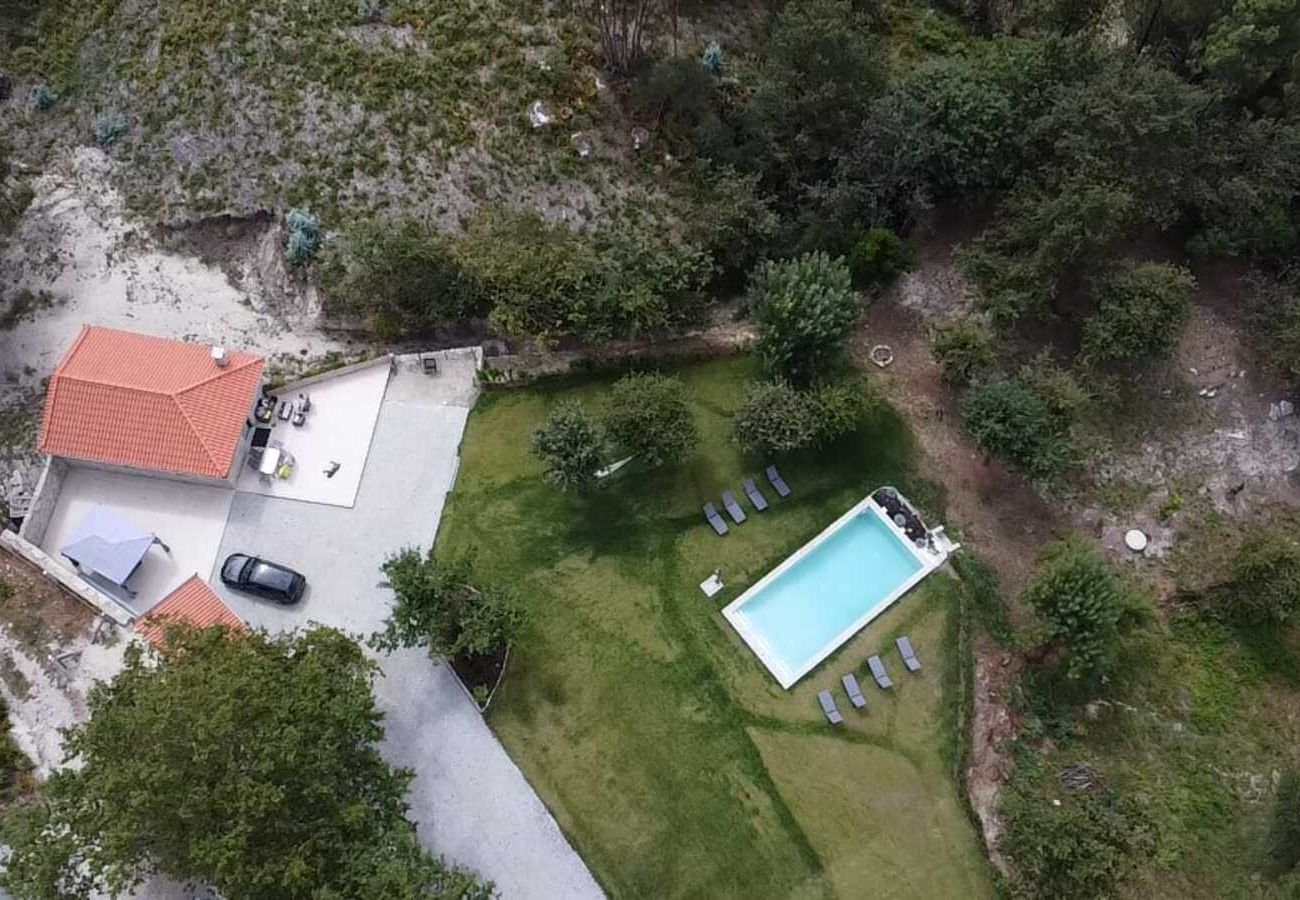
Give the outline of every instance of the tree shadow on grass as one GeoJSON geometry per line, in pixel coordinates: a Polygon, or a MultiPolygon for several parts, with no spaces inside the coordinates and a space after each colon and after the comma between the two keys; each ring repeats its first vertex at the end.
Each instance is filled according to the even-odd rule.
{"type": "Polygon", "coordinates": [[[1300,657],[1295,646],[1295,637],[1291,629],[1274,624],[1261,625],[1236,625],[1233,631],[1242,652],[1253,660],[1263,672],[1293,688],[1300,687],[1300,657]]]}

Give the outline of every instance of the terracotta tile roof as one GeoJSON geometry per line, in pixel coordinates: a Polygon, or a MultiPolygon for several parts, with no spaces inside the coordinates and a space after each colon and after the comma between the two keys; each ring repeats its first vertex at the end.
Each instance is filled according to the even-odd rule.
{"type": "Polygon", "coordinates": [[[86,325],[51,378],[38,448],[51,455],[212,478],[228,476],[261,380],[263,360],[253,354],[234,352],[224,369],[211,360],[211,347],[86,325]]]}
{"type": "Polygon", "coordinates": [[[166,628],[171,623],[185,623],[200,629],[222,624],[236,630],[242,630],[246,627],[244,623],[196,573],[178,587],[152,609],[147,616],[136,624],[136,632],[156,646],[162,645],[166,628]]]}

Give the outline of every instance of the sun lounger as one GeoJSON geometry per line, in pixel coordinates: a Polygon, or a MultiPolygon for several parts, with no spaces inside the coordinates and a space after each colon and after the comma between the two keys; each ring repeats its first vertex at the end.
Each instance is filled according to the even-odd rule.
{"type": "Polygon", "coordinates": [[[853,673],[849,673],[842,676],[842,682],[846,693],[855,708],[866,708],[867,702],[853,673]]]}
{"type": "Polygon", "coordinates": [[[843,718],[838,710],[834,701],[829,691],[823,690],[817,695],[822,709],[829,723],[833,725],[837,725],[842,724],[843,718]]]}
{"type": "Polygon", "coordinates": [[[706,503],[703,507],[703,511],[709,524],[720,537],[728,533],[728,527],[712,503],[706,503]]]}
{"type": "Polygon", "coordinates": [[[785,498],[791,494],[791,490],[774,465],[769,465],[766,469],[766,474],[770,482],[780,497],[785,498]]]}
{"type": "Polygon", "coordinates": [[[756,486],[752,478],[745,478],[742,483],[743,488],[750,501],[757,511],[762,512],[768,508],[768,502],[756,486]]]}
{"type": "Polygon", "coordinates": [[[868,660],[869,667],[876,682],[881,689],[889,689],[893,687],[893,683],[887,673],[879,656],[871,656],[868,660]]]}
{"type": "Polygon", "coordinates": [[[727,511],[736,524],[743,523],[746,519],[746,515],[733,494],[729,491],[725,491],[722,496],[722,501],[727,511]]]}
{"type": "Polygon", "coordinates": [[[922,667],[907,636],[902,636],[896,639],[896,643],[908,670],[912,672],[919,672],[922,667]]]}

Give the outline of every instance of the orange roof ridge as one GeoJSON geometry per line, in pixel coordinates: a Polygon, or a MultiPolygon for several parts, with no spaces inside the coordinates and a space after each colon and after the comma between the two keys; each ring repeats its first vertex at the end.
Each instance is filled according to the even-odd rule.
{"type": "Polygon", "coordinates": [[[208,584],[196,572],[175,588],[134,625],[137,633],[154,645],[159,647],[163,644],[167,627],[173,624],[186,624],[199,629],[222,625],[236,631],[244,631],[247,627],[243,620],[227,606],[208,584]]]}

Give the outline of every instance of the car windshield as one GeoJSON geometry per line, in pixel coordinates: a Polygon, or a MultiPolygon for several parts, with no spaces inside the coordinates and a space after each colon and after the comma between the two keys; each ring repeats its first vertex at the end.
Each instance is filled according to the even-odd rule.
{"type": "Polygon", "coordinates": [[[291,573],[281,568],[259,561],[254,567],[249,577],[249,581],[267,588],[280,591],[288,591],[292,583],[292,577],[291,573]]]}
{"type": "Polygon", "coordinates": [[[225,564],[222,575],[226,579],[233,581],[241,580],[243,573],[245,569],[251,561],[247,556],[237,555],[229,558],[225,564]]]}

